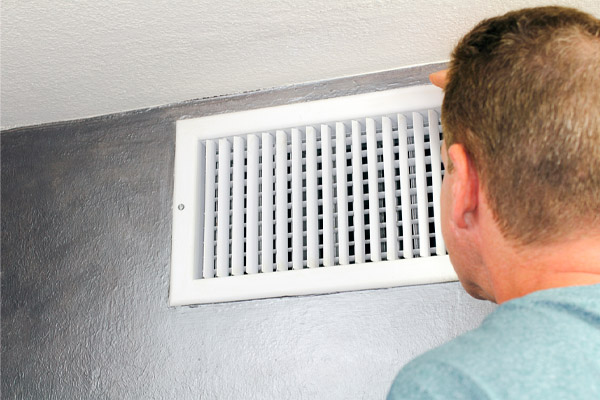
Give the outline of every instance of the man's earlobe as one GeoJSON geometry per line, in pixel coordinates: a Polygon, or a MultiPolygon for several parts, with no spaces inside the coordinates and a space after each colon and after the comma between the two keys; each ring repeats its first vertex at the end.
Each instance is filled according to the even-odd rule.
{"type": "Polygon", "coordinates": [[[469,228],[473,223],[476,216],[478,205],[479,181],[478,175],[471,157],[462,144],[453,144],[448,149],[448,159],[453,165],[452,193],[453,201],[451,216],[454,223],[458,228],[465,229],[469,228]]]}

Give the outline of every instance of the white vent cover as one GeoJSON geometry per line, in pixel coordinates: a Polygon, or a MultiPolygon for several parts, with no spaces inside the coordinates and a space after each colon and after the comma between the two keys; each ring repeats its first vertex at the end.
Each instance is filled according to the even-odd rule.
{"type": "Polygon", "coordinates": [[[170,305],[180,305],[367,289],[457,280],[449,261],[441,234],[439,200],[442,175],[439,112],[443,93],[432,85],[400,89],[179,121],[177,125],[170,305]]]}

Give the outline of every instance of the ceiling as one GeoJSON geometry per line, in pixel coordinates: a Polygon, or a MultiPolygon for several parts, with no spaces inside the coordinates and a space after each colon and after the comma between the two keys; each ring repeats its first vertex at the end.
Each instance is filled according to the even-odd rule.
{"type": "MultiPolygon", "coordinates": [[[[1,0],[1,125],[3,129],[100,115],[202,98],[361,74],[447,60],[453,44],[480,19],[525,6],[542,5],[545,1],[525,0],[423,0],[419,2],[406,0],[276,1],[256,0],[252,1],[82,0],[1,0]]],[[[570,0],[557,3],[577,7],[600,17],[600,3],[596,0],[570,0]]]]}

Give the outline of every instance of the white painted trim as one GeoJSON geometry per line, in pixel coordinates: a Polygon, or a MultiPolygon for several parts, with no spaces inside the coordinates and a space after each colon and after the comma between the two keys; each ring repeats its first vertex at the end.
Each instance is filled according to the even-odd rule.
{"type": "Polygon", "coordinates": [[[422,85],[384,91],[314,101],[225,114],[221,114],[199,118],[177,121],[177,134],[190,135],[202,140],[249,133],[257,133],[262,131],[307,125],[319,124],[330,121],[341,121],[354,118],[381,115],[439,107],[442,101],[443,93],[441,89],[431,85],[422,85]]]}
{"type": "Polygon", "coordinates": [[[290,296],[333,293],[337,292],[385,288],[456,281],[457,277],[450,263],[448,255],[349,265],[285,271],[219,278],[189,280],[184,284],[171,290],[170,297],[170,305],[174,306],[290,296]]]}

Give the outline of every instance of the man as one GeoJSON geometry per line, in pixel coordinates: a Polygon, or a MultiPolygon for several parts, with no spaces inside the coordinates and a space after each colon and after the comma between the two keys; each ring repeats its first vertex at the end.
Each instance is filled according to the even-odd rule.
{"type": "Polygon", "coordinates": [[[520,10],[482,22],[463,38],[454,50],[448,71],[432,75],[431,80],[446,89],[441,116],[444,132],[443,159],[446,169],[442,190],[442,230],[452,263],[466,292],[477,298],[501,304],[478,328],[413,360],[400,371],[391,388],[388,399],[600,399],[600,20],[577,10],[559,7],[545,7],[520,10]]]}

